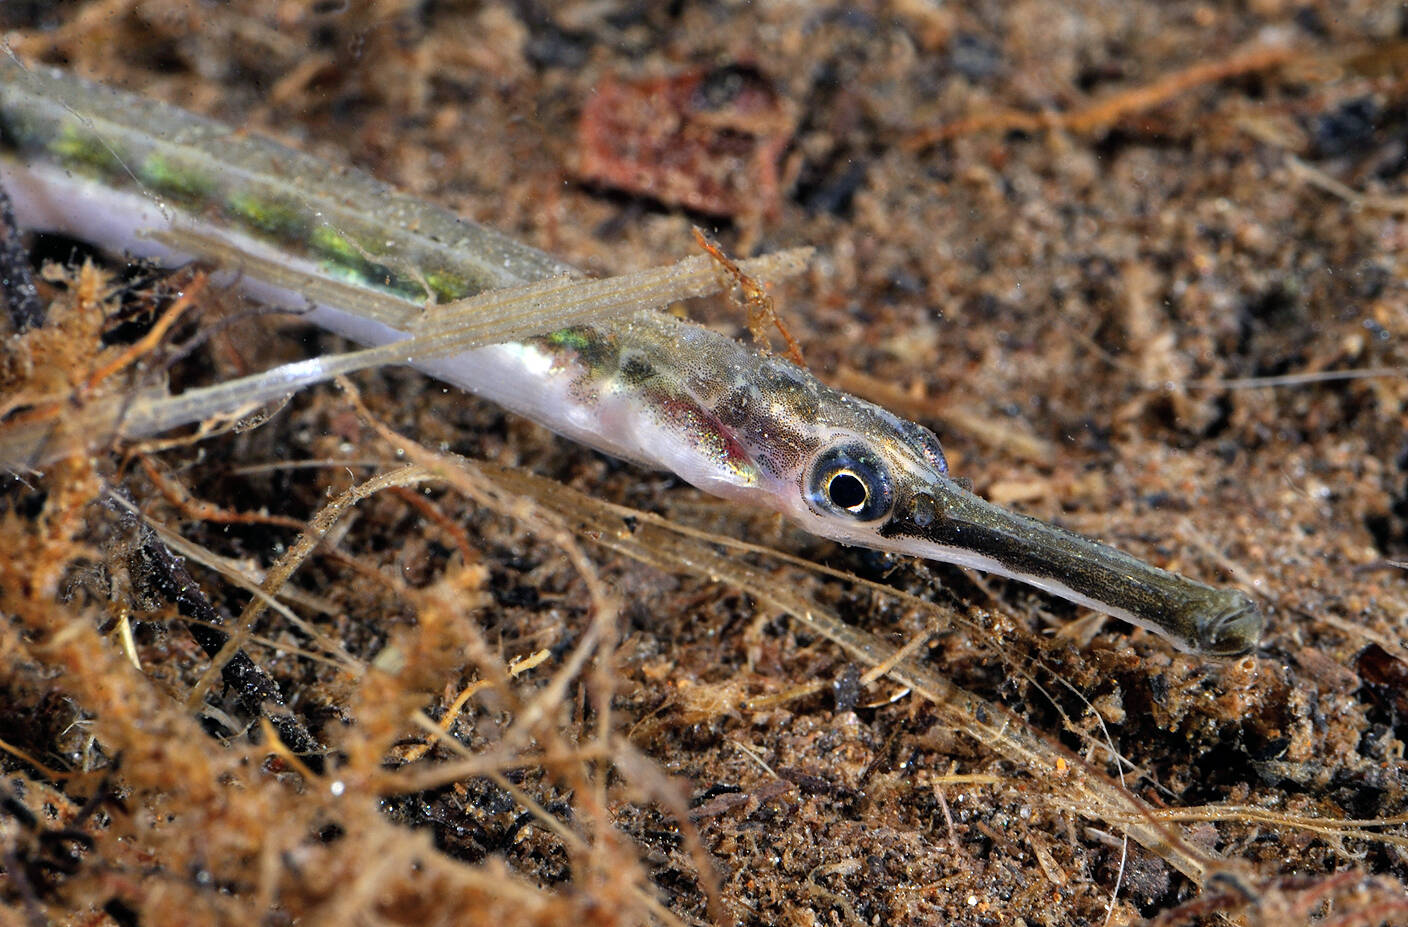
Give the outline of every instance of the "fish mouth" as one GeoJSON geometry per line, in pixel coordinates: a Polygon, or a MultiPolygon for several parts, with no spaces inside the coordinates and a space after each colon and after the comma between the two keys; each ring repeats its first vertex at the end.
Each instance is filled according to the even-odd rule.
{"type": "Polygon", "coordinates": [[[879,527],[878,536],[898,552],[954,563],[1017,579],[1073,602],[1090,607],[1158,633],[1185,652],[1221,658],[1242,656],[1255,648],[1266,621],[1256,603],[1241,590],[1214,587],[1152,565],[1099,541],[994,505],[964,490],[951,478],[935,476],[921,488],[907,491],[895,517],[879,527]]]}
{"type": "Polygon", "coordinates": [[[1225,609],[1202,624],[1198,631],[1198,643],[1200,652],[1213,656],[1226,657],[1244,656],[1255,648],[1264,628],[1265,618],[1258,606],[1249,596],[1239,592],[1233,592],[1234,601],[1225,609]]]}

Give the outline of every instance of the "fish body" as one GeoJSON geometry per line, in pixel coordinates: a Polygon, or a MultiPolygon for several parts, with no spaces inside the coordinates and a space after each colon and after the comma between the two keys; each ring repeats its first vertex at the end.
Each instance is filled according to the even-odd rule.
{"type": "MultiPolygon", "coordinates": [[[[1104,544],[985,502],[951,477],[936,435],[873,404],[829,387],[806,370],[705,328],[653,311],[623,319],[585,324],[443,356],[408,359],[427,373],[490,399],[578,442],[643,465],[670,470],[705,491],[756,508],[778,511],[813,533],[846,543],[950,562],[1014,578],[1153,630],[1184,650],[1227,657],[1253,648],[1264,620],[1250,597],[1159,569],[1104,544]]],[[[408,306],[440,303],[576,271],[551,256],[358,173],[166,105],[81,80],[61,71],[0,60],[0,174],[22,222],[156,259],[189,259],[177,233],[192,229],[218,238],[237,254],[399,297],[408,306]]],[[[369,346],[408,338],[415,322],[408,314],[374,312],[315,298],[305,319],[369,346]]],[[[245,270],[236,279],[253,298],[297,308],[311,301],[282,279],[245,270]]]]}

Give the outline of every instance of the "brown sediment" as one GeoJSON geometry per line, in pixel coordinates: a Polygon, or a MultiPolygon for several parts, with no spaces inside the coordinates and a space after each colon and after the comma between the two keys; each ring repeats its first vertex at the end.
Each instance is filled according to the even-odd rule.
{"type": "MultiPolygon", "coordinates": [[[[111,0],[63,7],[60,29],[0,7],[15,49],[354,164],[595,271],[663,264],[689,253],[694,217],[570,184],[574,127],[600,79],[751,61],[797,113],[772,220],[715,234],[732,253],[740,231],[821,252],[808,279],[777,294],[813,372],[939,428],[954,471],[1069,526],[1208,581],[1254,583],[1271,619],[1262,650],[1238,662],[1207,664],[1012,584],[845,551],[582,450],[404,370],[357,376],[366,408],[410,440],[509,466],[466,471],[426,458],[430,482],[380,491],[344,511],[244,642],[331,753],[321,760],[276,749],[216,683],[199,720],[182,705],[211,664],[135,564],[132,538],[103,496],[118,488],[163,527],[215,609],[236,616],[327,501],[405,462],[337,388],[311,390],[260,427],[174,444],[82,456],[5,483],[0,501],[1,902],[33,920],[154,924],[275,920],[529,924],[637,922],[1063,924],[1111,923],[1402,922],[1404,616],[1408,611],[1408,492],[1405,488],[1408,308],[1402,285],[1405,95],[1398,14],[1379,4],[1037,4],[847,5],[776,8],[556,5],[536,19],[518,7],[352,3],[337,11],[258,1],[196,7],[164,0],[111,0]],[[902,142],[983,113],[1072,113],[1025,138],[969,130],[917,149],[902,142]],[[720,533],[824,561],[868,580],[849,580],[717,540],[720,533]],[[1287,39],[1293,60],[1249,56],[1269,30],[1287,39]],[[133,626],[135,669],[117,630],[133,626]],[[85,840],[43,837],[72,824],[85,840]]],[[[163,348],[213,321],[215,292],[134,353],[150,325],[101,337],[104,315],[161,319],[173,297],[124,315],[104,306],[107,275],[47,273],[50,321],[6,347],[5,414],[93,383],[93,400],[158,381],[207,383],[223,362],[202,350],[165,372],[163,348]]],[[[742,313],[722,299],[689,311],[741,332],[742,313]]]]}

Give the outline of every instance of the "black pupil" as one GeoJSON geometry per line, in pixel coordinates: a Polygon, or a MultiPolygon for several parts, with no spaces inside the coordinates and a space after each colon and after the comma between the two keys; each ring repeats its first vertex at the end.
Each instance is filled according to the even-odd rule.
{"type": "Polygon", "coordinates": [[[866,501],[868,494],[864,483],[852,473],[842,471],[832,476],[828,486],[828,492],[831,502],[839,508],[852,509],[862,505],[866,501]]]}

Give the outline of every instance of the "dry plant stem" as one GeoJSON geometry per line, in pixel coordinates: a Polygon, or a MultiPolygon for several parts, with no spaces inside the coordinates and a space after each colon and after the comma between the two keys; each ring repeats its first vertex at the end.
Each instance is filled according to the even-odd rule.
{"type": "MultiPolygon", "coordinates": [[[[1382,378],[1397,378],[1408,377],[1408,367],[1387,367],[1355,370],[1317,371],[1271,376],[1189,381],[1183,384],[1185,388],[1216,390],[1253,389],[1305,386],[1329,382],[1382,378]]],[[[1150,384],[1147,388],[1151,390],[1165,390],[1166,385],[1150,384]]]]}
{"type": "Polygon", "coordinates": [[[193,307],[207,284],[209,278],[202,272],[187,284],[179,298],[163,313],[152,327],[143,337],[126,348],[102,366],[91,372],[77,392],[80,401],[101,382],[128,367],[161,344],[168,332],[188,309],[193,307]]]}
{"type": "MultiPolygon", "coordinates": [[[[436,337],[450,341],[441,354],[538,334],[551,329],[604,320],[682,300],[718,292],[712,260],[702,255],[668,265],[596,280],[565,274],[518,286],[506,286],[452,302],[426,305],[292,268],[240,248],[219,237],[184,228],[178,231],[157,233],[154,237],[180,250],[193,252],[224,267],[233,267],[294,292],[308,300],[342,306],[401,331],[411,332],[422,339],[420,346],[403,344],[418,360],[437,356],[428,339],[436,337]]],[[[740,273],[754,273],[778,279],[798,274],[806,265],[815,249],[804,247],[746,260],[740,273]]]]}
{"type": "Polygon", "coordinates": [[[291,768],[302,776],[305,782],[312,783],[317,779],[318,773],[301,759],[280,736],[278,728],[266,717],[260,717],[260,726],[264,742],[273,755],[277,756],[291,768]]]}
{"type": "Polygon", "coordinates": [[[402,487],[396,487],[391,492],[410,507],[419,512],[442,531],[460,553],[463,564],[467,565],[475,562],[480,558],[463,527],[452,519],[441,509],[423,496],[402,487]]]}
{"type": "Polygon", "coordinates": [[[1361,193],[1337,180],[1325,172],[1312,166],[1297,156],[1287,153],[1286,161],[1293,174],[1308,184],[1349,203],[1355,210],[1368,211],[1378,211],[1394,214],[1408,214],[1408,196],[1386,196],[1361,193]]]}
{"type": "Polygon", "coordinates": [[[1148,84],[1116,93],[1108,98],[1070,112],[1052,112],[1032,113],[1012,111],[990,113],[957,121],[915,133],[904,140],[901,146],[908,151],[917,151],[944,140],[984,131],[1019,131],[1034,132],[1048,130],[1066,131],[1084,134],[1107,128],[1122,118],[1160,106],[1199,86],[1280,66],[1305,55],[1302,51],[1290,46],[1258,46],[1238,52],[1224,59],[1199,63],[1163,76],[1148,84]]]}
{"type": "MultiPolygon", "coordinates": [[[[422,743],[412,746],[402,757],[403,767],[415,763],[429,753],[436,743],[449,736],[465,707],[475,695],[490,688],[492,684],[482,679],[477,679],[464,687],[444,711],[437,722],[423,713],[418,713],[413,719],[433,735],[422,743]]],[[[507,668],[510,678],[517,679],[528,667],[521,668],[516,661],[507,668]]],[[[536,666],[548,658],[548,651],[540,651],[537,655],[540,659],[532,660],[532,665],[536,666]]]]}
{"type": "MultiPolygon", "coordinates": [[[[140,558],[147,579],[187,620],[186,625],[193,638],[212,659],[217,658],[228,643],[228,635],[219,626],[223,624],[223,619],[183,563],[172,554],[151,527],[139,522],[130,508],[124,508],[124,517],[138,534],[139,546],[133,558],[140,558]]],[[[288,710],[280,686],[242,649],[230,656],[221,669],[221,678],[237,694],[242,710],[261,716],[275,724],[282,742],[297,753],[311,754],[322,749],[302,722],[288,710]]]]}
{"type": "MultiPolygon", "coordinates": [[[[142,514],[143,523],[153,531],[168,549],[194,562],[200,563],[263,603],[318,644],[330,660],[352,676],[360,675],[364,668],[362,661],[347,652],[341,643],[320,631],[317,627],[304,620],[280,599],[286,599],[318,614],[335,615],[339,612],[325,600],[305,592],[284,587],[277,598],[263,589],[264,575],[252,573],[243,565],[217,555],[203,547],[187,540],[168,527],[142,514]]],[[[137,511],[120,496],[110,495],[109,499],[137,511]]],[[[359,567],[354,558],[343,561],[359,567]]]]}
{"type": "Polygon", "coordinates": [[[1227,821],[1268,823],[1281,828],[1293,828],[1332,837],[1349,837],[1379,842],[1408,849],[1408,836],[1378,832],[1370,829],[1408,824],[1408,815],[1368,819],[1337,819],[1281,813],[1251,806],[1237,805],[1161,809],[1154,812],[1155,817],[1164,821],[1227,821]]]}
{"type": "Polygon", "coordinates": [[[229,511],[204,501],[195,499],[183,485],[165,473],[152,457],[144,455],[138,459],[143,472],[161,495],[187,518],[193,521],[206,521],[224,524],[261,524],[301,530],[305,527],[305,523],[289,516],[279,516],[248,512],[229,511]]]}
{"type": "Polygon", "coordinates": [[[264,574],[232,559],[219,555],[200,545],[187,540],[165,525],[144,515],[143,520],[171,551],[187,559],[200,564],[236,586],[266,601],[266,605],[322,644],[328,652],[336,655],[350,671],[354,671],[360,664],[331,639],[319,634],[316,629],[303,622],[282,599],[318,614],[335,617],[339,610],[327,599],[301,590],[285,588],[278,597],[269,596],[262,588],[264,574]]]}
{"type": "MultiPolygon", "coordinates": [[[[316,513],[310,520],[307,529],[288,549],[266,575],[262,587],[267,596],[275,595],[342,515],[360,500],[390,487],[416,485],[432,477],[419,468],[409,466],[372,477],[346,490],[316,513]]],[[[250,601],[233,627],[229,639],[188,695],[186,705],[194,711],[203,701],[214,681],[245,644],[252,632],[254,623],[265,609],[267,598],[255,598],[250,601]]]]}
{"type": "Polygon", "coordinates": [[[743,271],[738,264],[726,255],[718,244],[710,239],[697,225],[692,229],[696,242],[733,280],[741,294],[747,315],[748,327],[757,349],[767,354],[770,350],[767,329],[769,322],[777,329],[787,346],[785,356],[799,367],[806,368],[800,346],[782,321],[776,310],[772,297],[758,280],[743,271]]]}
{"type": "Polygon", "coordinates": [[[40,772],[45,778],[60,781],[69,778],[75,774],[54,769],[46,765],[24,751],[0,739],[0,750],[11,755],[40,772]]]}

